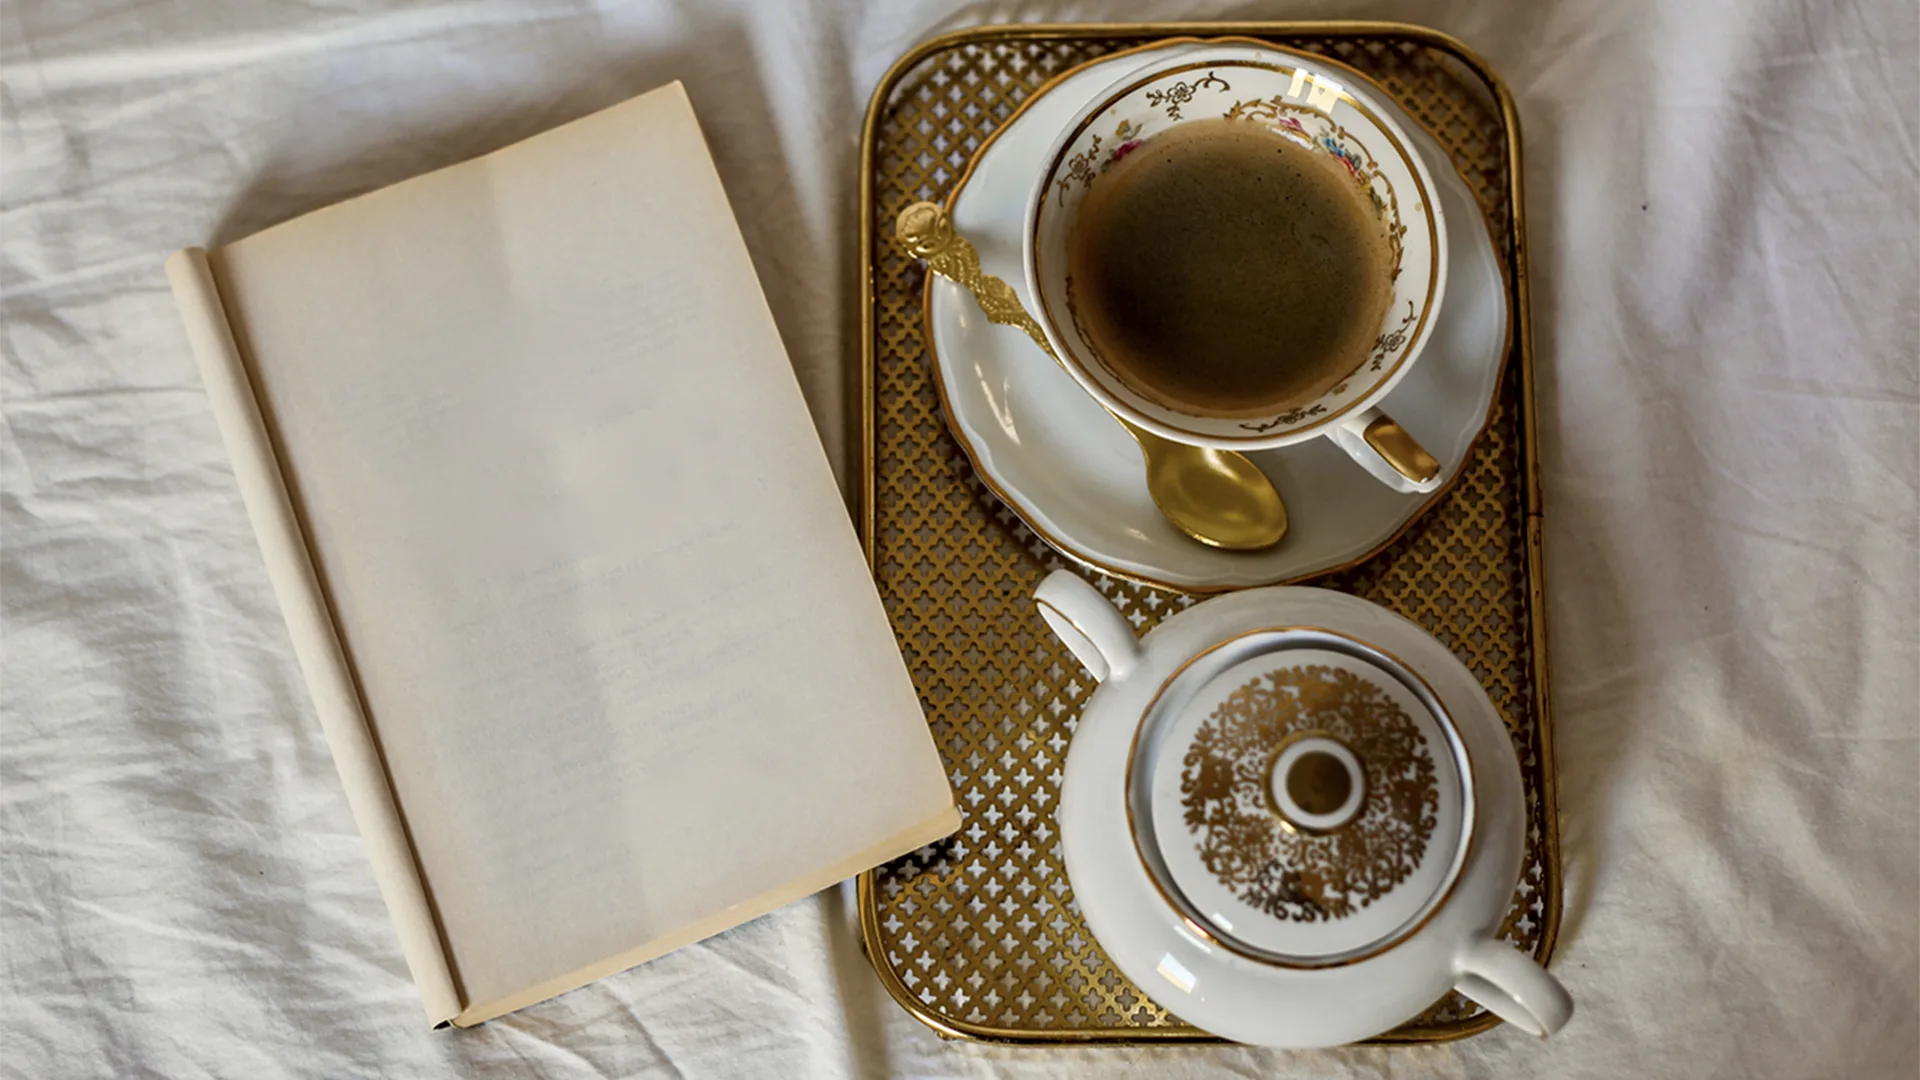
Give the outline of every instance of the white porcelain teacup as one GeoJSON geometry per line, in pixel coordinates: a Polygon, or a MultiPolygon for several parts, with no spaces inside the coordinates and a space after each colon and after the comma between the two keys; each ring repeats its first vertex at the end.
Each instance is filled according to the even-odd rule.
{"type": "Polygon", "coordinates": [[[1402,492],[1428,492],[1439,485],[1443,467],[1378,406],[1417,361],[1436,322],[1447,275],[1445,222],[1427,166],[1358,74],[1317,57],[1254,44],[1223,44],[1198,53],[1187,52],[1137,72],[1093,96],[1065,127],[1049,153],[1027,204],[1023,243],[1027,290],[1054,351],[1085,390],[1118,416],[1172,440],[1225,450],[1260,450],[1328,436],[1376,479],[1402,492]],[[1267,416],[1221,415],[1144,395],[1105,363],[1069,309],[1068,247],[1082,200],[1118,158],[1176,126],[1222,117],[1241,118],[1338,160],[1367,194],[1395,246],[1391,300],[1373,347],[1352,372],[1319,397],[1267,416]]]}

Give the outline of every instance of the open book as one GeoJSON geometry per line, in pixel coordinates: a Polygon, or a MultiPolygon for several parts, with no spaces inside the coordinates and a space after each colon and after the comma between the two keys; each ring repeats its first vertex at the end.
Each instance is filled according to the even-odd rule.
{"type": "Polygon", "coordinates": [[[167,269],[300,663],[431,1022],[470,1025],[538,1001],[727,928],[952,832],[959,820],[931,737],[687,97],[677,83],[499,151],[291,221],[215,251],[180,251],[167,269]]]}

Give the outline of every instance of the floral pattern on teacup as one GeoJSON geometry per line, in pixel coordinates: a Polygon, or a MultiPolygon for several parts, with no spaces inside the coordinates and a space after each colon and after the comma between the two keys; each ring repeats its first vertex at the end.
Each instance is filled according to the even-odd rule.
{"type": "Polygon", "coordinates": [[[1391,254],[1391,276],[1397,281],[1401,270],[1403,239],[1407,230],[1401,220],[1397,197],[1392,186],[1382,175],[1379,165],[1353,135],[1325,114],[1310,107],[1288,103],[1281,95],[1269,99],[1235,102],[1223,115],[1228,119],[1242,119],[1263,123],[1274,133],[1332,157],[1342,165],[1365,194],[1386,227],[1391,254]]]}
{"type": "Polygon", "coordinates": [[[1102,136],[1094,133],[1085,149],[1069,157],[1064,164],[1065,174],[1057,180],[1058,198],[1063,206],[1073,184],[1078,184],[1084,191],[1099,176],[1145,141],[1140,137],[1143,127],[1123,118],[1114,130],[1113,136],[1117,144],[1101,156],[1102,136]]]}
{"type": "Polygon", "coordinates": [[[1163,107],[1169,120],[1177,121],[1182,119],[1181,107],[1192,100],[1200,90],[1213,87],[1223,92],[1231,90],[1231,85],[1216,75],[1212,70],[1206,76],[1192,83],[1181,81],[1163,89],[1157,88],[1147,89],[1146,99],[1149,106],[1158,108],[1163,107]]]}
{"type": "Polygon", "coordinates": [[[1272,444],[1324,426],[1389,387],[1424,340],[1431,325],[1444,257],[1444,233],[1431,202],[1422,165],[1385,124],[1358,88],[1339,74],[1230,56],[1215,62],[1165,69],[1118,90],[1088,109],[1057,152],[1028,222],[1036,250],[1029,270],[1042,324],[1056,341],[1070,372],[1100,398],[1110,394],[1131,418],[1167,437],[1193,436],[1226,444],[1272,444]],[[1174,125],[1214,117],[1246,119],[1338,162],[1379,215],[1388,240],[1393,293],[1391,311],[1355,372],[1316,401],[1262,417],[1202,416],[1158,402],[1122,382],[1088,339],[1064,265],[1063,236],[1078,203],[1110,167],[1174,125]]]}
{"type": "MultiPolygon", "coordinates": [[[[1408,299],[1406,312],[1394,329],[1383,331],[1377,338],[1368,360],[1367,369],[1371,372],[1377,372],[1390,354],[1399,349],[1406,341],[1417,314],[1410,299],[1408,299]]],[[[1335,389],[1336,394],[1344,389],[1344,385],[1335,389]]]]}
{"type": "MultiPolygon", "coordinates": [[[[1243,429],[1257,433],[1264,433],[1285,426],[1297,424],[1302,421],[1326,413],[1326,406],[1317,402],[1310,405],[1293,407],[1268,421],[1260,422],[1242,422],[1238,425],[1243,429]]],[[[1337,393],[1344,389],[1345,383],[1330,393],[1337,393]]]]}

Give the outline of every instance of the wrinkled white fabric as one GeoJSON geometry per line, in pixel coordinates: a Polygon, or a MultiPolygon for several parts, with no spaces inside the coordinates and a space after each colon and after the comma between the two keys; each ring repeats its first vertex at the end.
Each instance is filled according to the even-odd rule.
{"type": "Polygon", "coordinates": [[[1920,383],[1914,3],[1671,0],[1073,3],[402,0],[23,0],[0,9],[0,278],[3,352],[4,748],[0,755],[0,1074],[24,1077],[721,1076],[1238,1076],[1911,1077],[1920,1062],[1920,688],[1916,639],[1920,383]],[[426,1031],[293,659],[161,271],[162,259],[500,145],[677,77],[688,83],[823,436],[842,461],[854,361],[856,146],[866,96],[892,60],[927,32],[980,21],[1110,17],[1393,18],[1436,22],[1485,54],[1512,84],[1526,128],[1567,909],[1556,968],[1580,1004],[1571,1026],[1546,1043],[1504,1029],[1446,1047],[1282,1054],[1235,1048],[1029,1050],[944,1044],[888,1001],[860,955],[846,891],[795,905],[726,935],[469,1033],[426,1031]]]}

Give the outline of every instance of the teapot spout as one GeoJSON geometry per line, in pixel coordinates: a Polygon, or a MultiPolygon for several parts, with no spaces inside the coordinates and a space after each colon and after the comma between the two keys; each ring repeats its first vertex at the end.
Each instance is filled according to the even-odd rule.
{"type": "Polygon", "coordinates": [[[1141,652],[1139,643],[1131,628],[1115,607],[1092,586],[1073,572],[1063,569],[1052,572],[1035,591],[1034,600],[1045,622],[1098,682],[1124,675],[1137,664],[1141,652]]]}

